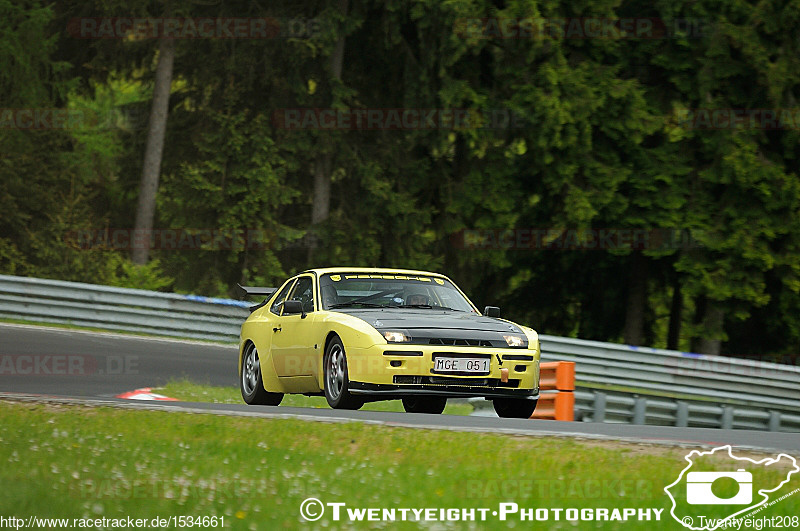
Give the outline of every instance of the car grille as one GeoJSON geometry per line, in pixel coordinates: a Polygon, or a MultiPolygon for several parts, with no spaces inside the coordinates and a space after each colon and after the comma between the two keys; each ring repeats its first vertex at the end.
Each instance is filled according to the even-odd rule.
{"type": "Polygon", "coordinates": [[[431,338],[428,344],[435,345],[458,346],[469,346],[492,347],[492,342],[487,340],[471,339],[443,338],[431,338]]]}
{"type": "Polygon", "coordinates": [[[503,388],[519,388],[520,379],[509,379],[506,383],[497,378],[461,378],[437,376],[423,376],[401,375],[395,375],[393,380],[395,384],[405,384],[429,386],[433,387],[444,386],[455,388],[494,388],[498,387],[503,388]]]}

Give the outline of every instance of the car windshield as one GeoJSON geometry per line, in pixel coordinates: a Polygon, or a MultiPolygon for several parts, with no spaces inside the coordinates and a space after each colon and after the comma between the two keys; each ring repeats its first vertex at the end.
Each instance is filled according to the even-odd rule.
{"type": "Polygon", "coordinates": [[[397,307],[475,312],[474,308],[450,281],[438,277],[419,275],[354,273],[324,274],[320,280],[320,287],[323,309],[371,307],[397,307]]]}

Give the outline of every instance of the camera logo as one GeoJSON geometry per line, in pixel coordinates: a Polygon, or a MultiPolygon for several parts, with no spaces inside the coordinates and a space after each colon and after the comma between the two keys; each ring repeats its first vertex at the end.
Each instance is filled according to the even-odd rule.
{"type": "MultiPolygon", "coordinates": [[[[786,486],[800,471],[797,460],[790,455],[782,453],[772,457],[764,457],[758,460],[734,454],[732,445],[725,445],[708,450],[691,450],[685,457],[686,464],[673,482],[663,489],[671,501],[670,515],[683,527],[695,531],[713,531],[731,528],[732,521],[739,519],[740,524],[749,516],[795,492],[786,492],[786,486]],[[706,516],[713,507],[716,518],[706,516]]],[[[752,524],[753,528],[765,527],[752,524]]]]}
{"type": "Polygon", "coordinates": [[[753,486],[752,474],[743,469],[739,469],[735,472],[688,472],[686,479],[686,485],[687,503],[694,505],[722,505],[751,504],[753,499],[753,486]],[[712,490],[712,484],[722,478],[729,478],[735,481],[739,486],[738,493],[732,497],[726,498],[719,498],[712,490]]]}

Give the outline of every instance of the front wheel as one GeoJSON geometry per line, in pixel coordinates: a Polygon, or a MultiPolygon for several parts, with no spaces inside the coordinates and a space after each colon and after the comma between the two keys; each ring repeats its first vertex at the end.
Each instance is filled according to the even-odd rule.
{"type": "Polygon", "coordinates": [[[447,398],[439,397],[422,396],[418,397],[407,397],[402,399],[403,406],[406,412],[415,413],[440,414],[443,412],[446,406],[447,398]]]}
{"type": "Polygon", "coordinates": [[[325,381],[324,392],[328,404],[335,409],[343,409],[356,410],[363,406],[364,400],[349,393],[349,381],[346,356],[342,342],[338,337],[334,337],[327,347],[324,359],[324,377],[325,381]]]}
{"type": "Polygon", "coordinates": [[[497,398],[493,400],[494,408],[498,416],[502,418],[516,418],[527,419],[531,417],[538,401],[533,399],[497,398]]]}
{"type": "Polygon", "coordinates": [[[255,345],[251,343],[246,349],[244,355],[241,366],[240,375],[240,388],[243,399],[247,404],[254,405],[271,405],[275,406],[279,405],[282,400],[284,395],[280,393],[267,392],[264,388],[261,372],[261,365],[259,356],[255,345]]]}

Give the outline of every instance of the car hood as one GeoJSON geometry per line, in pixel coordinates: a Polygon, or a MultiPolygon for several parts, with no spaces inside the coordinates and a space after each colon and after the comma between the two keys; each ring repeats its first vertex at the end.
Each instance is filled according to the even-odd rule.
{"type": "Polygon", "coordinates": [[[464,330],[509,333],[507,332],[524,333],[520,328],[512,323],[495,318],[481,316],[474,313],[445,310],[402,308],[370,309],[339,309],[335,311],[358,317],[377,329],[428,329],[451,330],[464,330]]]}

